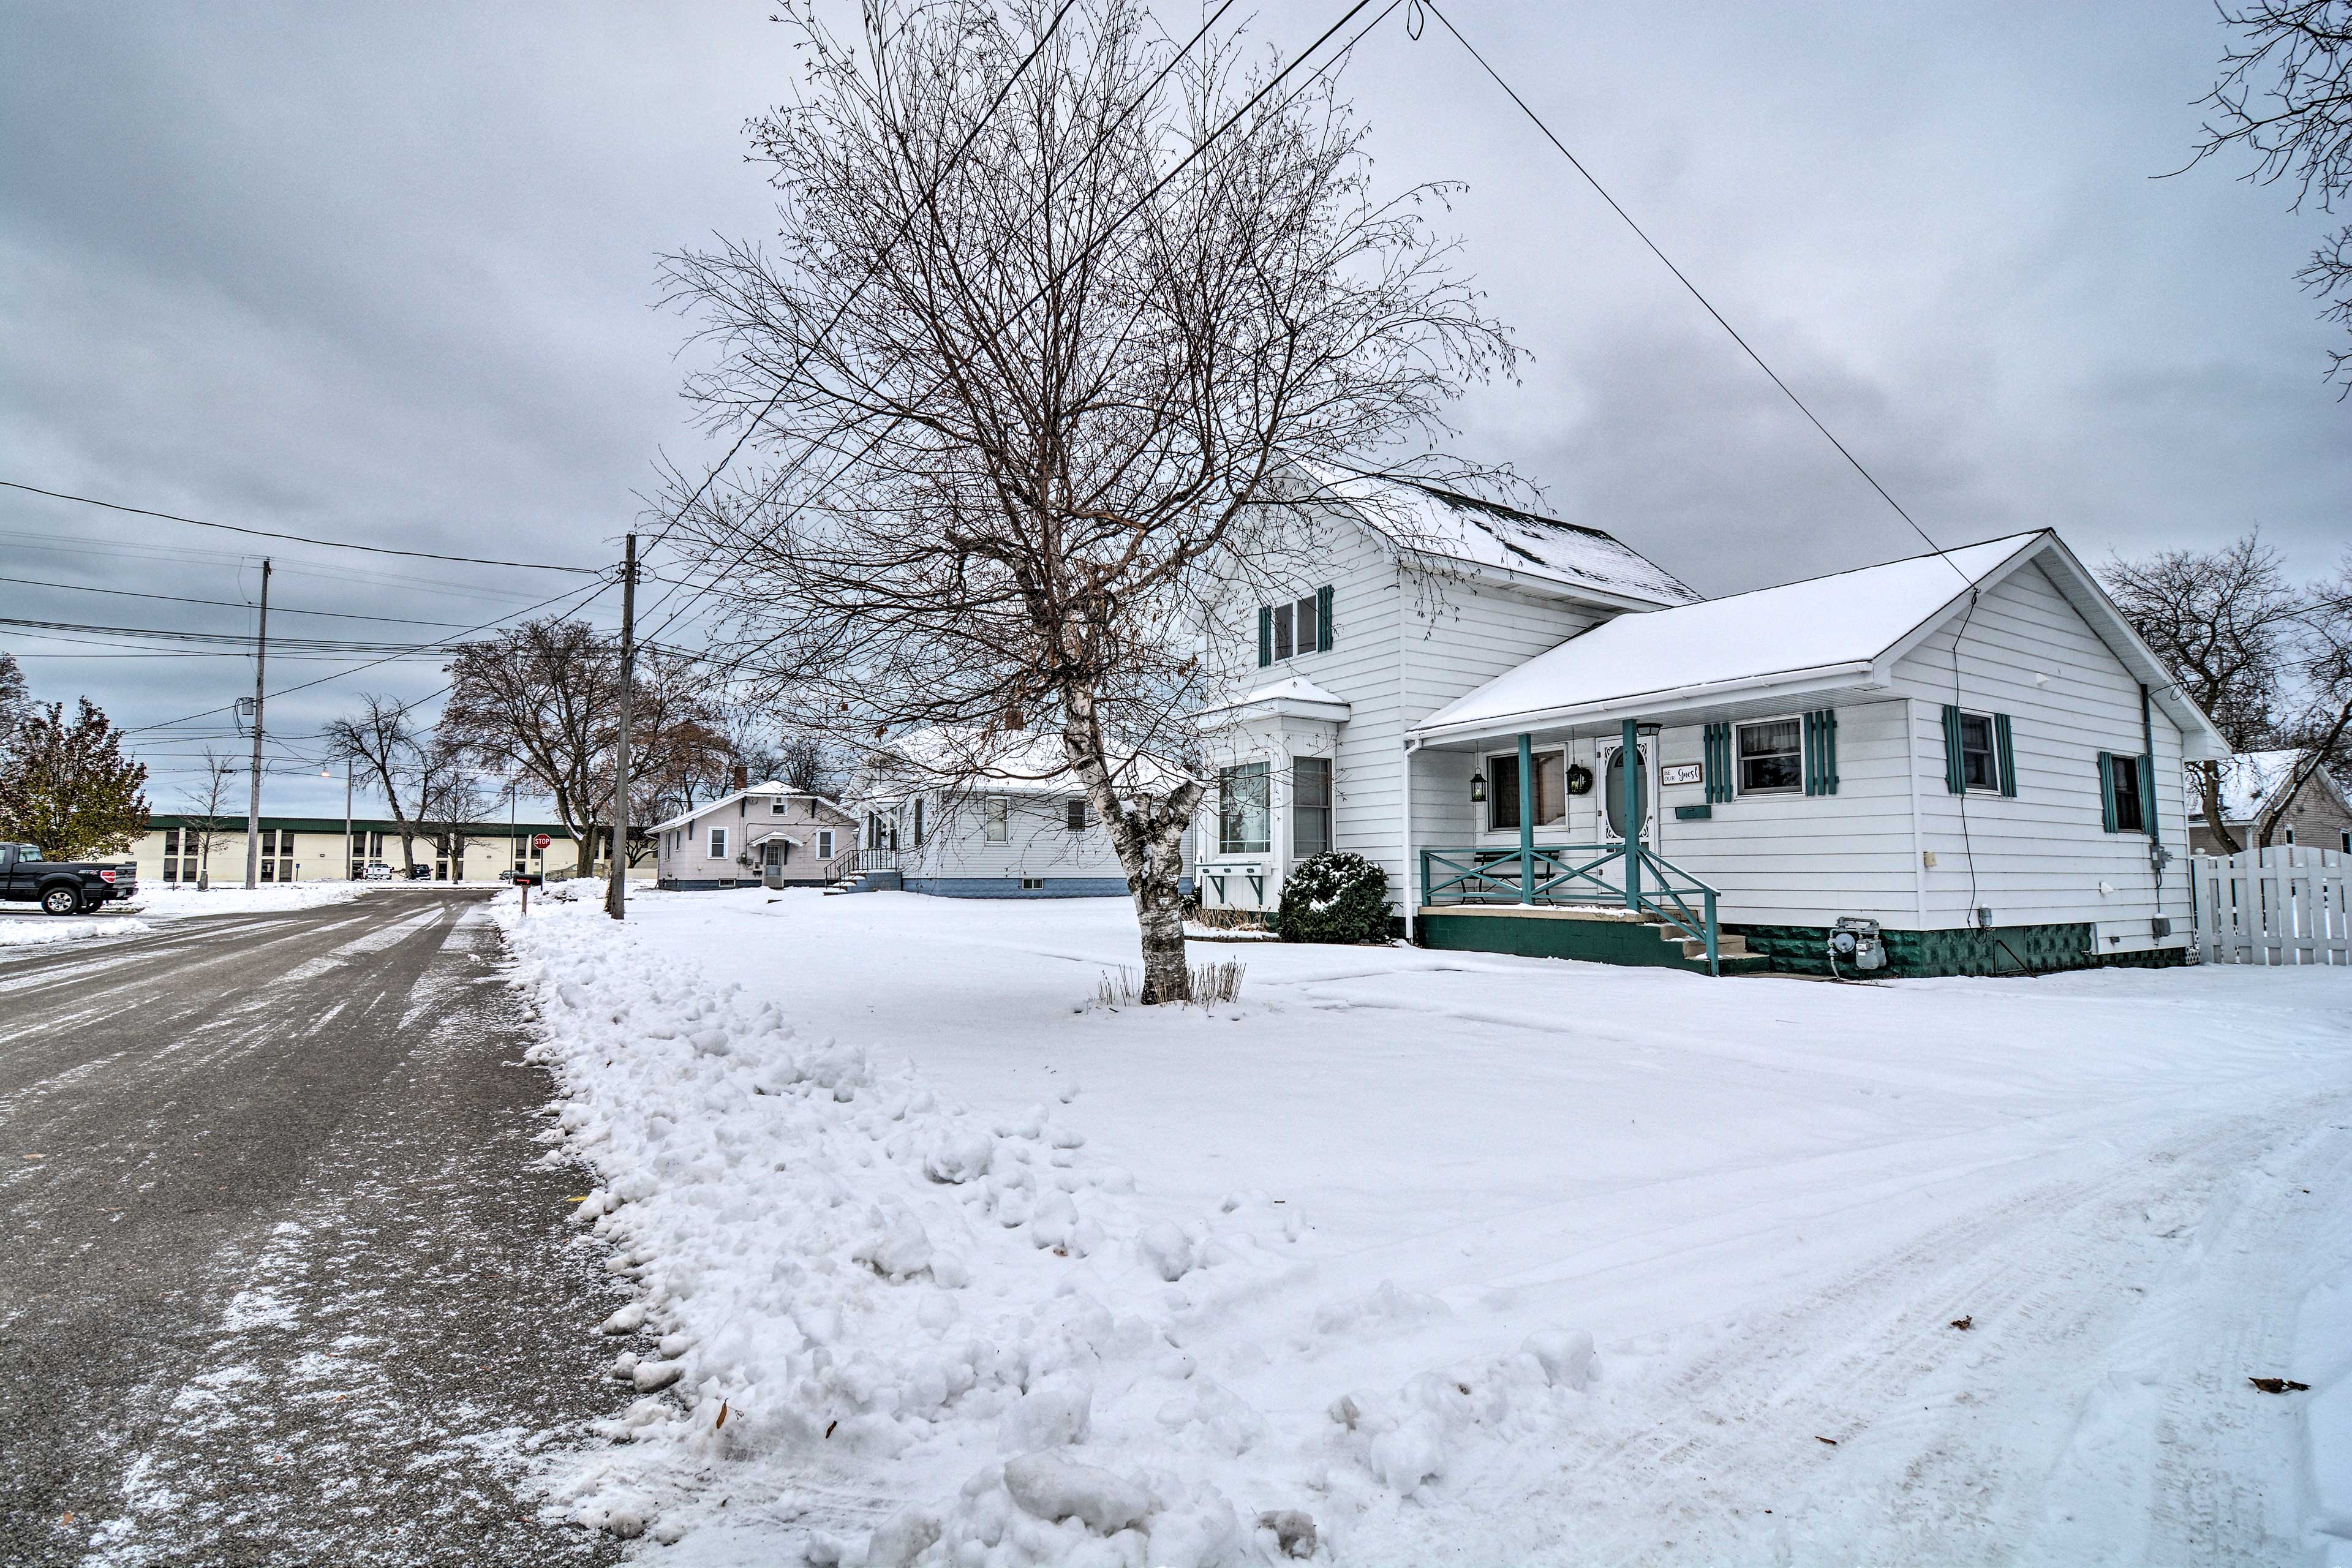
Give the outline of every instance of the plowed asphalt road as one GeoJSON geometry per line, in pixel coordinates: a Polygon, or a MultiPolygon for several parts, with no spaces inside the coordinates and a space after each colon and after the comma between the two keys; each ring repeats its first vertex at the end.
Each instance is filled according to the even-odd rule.
{"type": "Polygon", "coordinates": [[[520,1006],[494,973],[499,942],[476,893],[392,889],[302,911],[191,920],[146,934],[0,954],[0,1563],[515,1563],[607,1559],[613,1542],[542,1519],[520,1486],[531,1455],[625,1402],[617,1384],[600,1379],[595,1323],[617,1303],[614,1288],[563,1224],[581,1175],[536,1163],[545,1074],[521,1063],[520,1006]]]}

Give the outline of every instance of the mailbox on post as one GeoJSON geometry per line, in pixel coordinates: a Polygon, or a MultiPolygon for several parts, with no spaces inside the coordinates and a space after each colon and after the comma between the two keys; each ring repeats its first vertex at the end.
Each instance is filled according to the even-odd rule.
{"type": "Polygon", "coordinates": [[[511,877],[512,884],[521,889],[521,914],[527,917],[530,888],[543,884],[543,879],[541,875],[518,872],[511,877]]]}

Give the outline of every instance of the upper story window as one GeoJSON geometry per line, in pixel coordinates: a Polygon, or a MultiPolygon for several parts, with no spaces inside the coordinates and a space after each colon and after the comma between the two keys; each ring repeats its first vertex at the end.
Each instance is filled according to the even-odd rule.
{"type": "Polygon", "coordinates": [[[1066,826],[1072,831],[1080,831],[1093,825],[1094,820],[1088,801],[1083,797],[1073,797],[1066,801],[1066,826]]]}
{"type": "Polygon", "coordinates": [[[1259,607],[1259,666],[1264,667],[1308,653],[1329,650],[1333,645],[1332,620],[1333,589],[1328,584],[1292,601],[1259,607]]]}
{"type": "Polygon", "coordinates": [[[984,839],[991,843],[1005,843],[1009,837],[1008,803],[1003,796],[990,796],[983,801],[984,839]]]}
{"type": "Polygon", "coordinates": [[[771,797],[771,814],[776,816],[784,816],[788,815],[788,797],[782,796],[771,797]]]}
{"type": "Polygon", "coordinates": [[[1999,791],[2000,784],[1993,718],[1988,715],[1962,712],[1959,721],[1959,747],[1963,786],[1969,790],[1999,791]]]}

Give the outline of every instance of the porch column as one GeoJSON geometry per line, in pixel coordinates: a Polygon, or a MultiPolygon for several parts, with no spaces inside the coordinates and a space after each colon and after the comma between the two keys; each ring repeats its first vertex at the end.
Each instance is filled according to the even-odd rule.
{"type": "Polygon", "coordinates": [[[1522,905],[1532,905],[1534,901],[1533,814],[1535,798],[1532,757],[1531,734],[1523,732],[1517,736],[1519,850],[1522,887],[1522,905]]]}
{"type": "Polygon", "coordinates": [[[1641,864],[1637,849],[1641,819],[1638,808],[1642,779],[1637,752],[1638,740],[1636,721],[1629,718],[1622,721],[1621,735],[1621,808],[1624,855],[1623,889],[1625,908],[1638,910],[1641,900],[1641,864]]]}

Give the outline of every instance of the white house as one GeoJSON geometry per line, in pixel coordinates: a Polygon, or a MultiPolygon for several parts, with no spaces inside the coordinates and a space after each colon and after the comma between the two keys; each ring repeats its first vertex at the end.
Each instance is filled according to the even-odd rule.
{"type": "MultiPolygon", "coordinates": [[[[966,730],[929,729],[898,737],[871,758],[851,796],[860,815],[863,883],[939,896],[968,898],[1124,897],[1129,891],[1126,873],[1079,781],[1070,772],[1059,736],[1033,732],[991,739],[966,730]]],[[[1150,775],[1162,783],[1158,763],[1132,759],[1122,764],[1122,777],[1150,775]]]]}
{"type": "Polygon", "coordinates": [[[852,870],[857,818],[835,803],[772,780],[747,786],[656,826],[657,885],[663,889],[706,889],[760,882],[772,887],[828,885],[852,870]]]}
{"type": "Polygon", "coordinates": [[[1402,928],[1428,945],[1692,966],[1821,968],[1838,921],[1871,921],[1891,973],[1937,973],[2179,960],[2190,930],[2188,879],[2168,862],[2188,844],[2180,809],[2182,759],[2221,755],[2223,743],[2053,531],[2044,531],[1708,602],[1607,534],[1444,493],[1350,480],[1326,487],[1318,577],[1255,607],[1257,684],[1202,720],[1218,773],[1215,805],[1202,826],[1199,884],[1204,906],[1271,909],[1289,865],[1324,845],[1362,852],[1388,868],[1402,928]]]}

